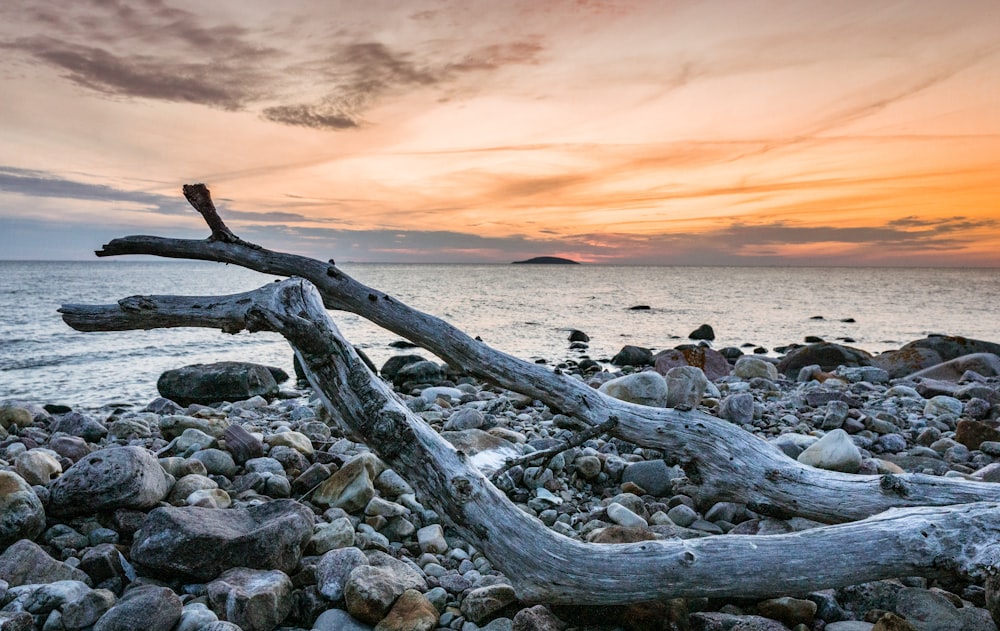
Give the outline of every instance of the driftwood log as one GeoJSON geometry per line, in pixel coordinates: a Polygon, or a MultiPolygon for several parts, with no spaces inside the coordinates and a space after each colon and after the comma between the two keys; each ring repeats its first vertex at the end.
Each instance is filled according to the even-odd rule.
{"type": "MultiPolygon", "coordinates": [[[[178,326],[209,326],[229,332],[271,330],[282,334],[292,345],[314,390],[350,434],[369,445],[381,458],[412,484],[421,500],[447,518],[453,527],[510,578],[519,598],[527,602],[607,605],[686,597],[762,597],[807,591],[905,575],[987,577],[1000,566],[1000,505],[984,502],[958,506],[897,509],[854,523],[828,526],[786,535],[766,536],[729,535],[690,540],[661,540],[627,544],[588,544],[560,535],[516,507],[458,452],[402,403],[382,380],[373,375],[337,330],[314,286],[304,279],[291,279],[247,293],[218,297],[145,296],[103,306],[66,305],[61,309],[67,322],[82,330],[120,330],[178,326]]],[[[619,408],[631,413],[634,428],[640,418],[650,424],[650,436],[664,423],[688,423],[691,436],[701,436],[714,427],[698,417],[645,417],[630,408],[619,408]]],[[[393,303],[374,293],[375,303],[393,303]]]]}
{"type": "MultiPolygon", "coordinates": [[[[268,250],[235,237],[219,216],[204,184],[184,186],[184,194],[212,229],[212,235],[203,241],[144,236],[130,236],[113,240],[95,253],[100,257],[135,254],[223,262],[269,274],[305,278],[317,287],[327,308],[353,312],[421,346],[456,367],[499,386],[538,399],[554,409],[596,427],[617,419],[609,434],[642,447],[660,450],[685,469],[686,475],[675,488],[703,504],[719,501],[740,502],[761,515],[780,517],[800,516],[825,523],[841,523],[865,518],[897,507],[942,506],[983,501],[1000,501],[1000,485],[918,474],[867,476],[822,471],[796,462],[763,440],[727,422],[702,412],[652,408],[619,401],[547,368],[499,352],[440,319],[409,307],[384,293],[360,283],[329,262],[268,250]]],[[[102,328],[81,318],[69,323],[74,326],[102,328]]],[[[146,317],[138,310],[139,321],[146,317]]]]}

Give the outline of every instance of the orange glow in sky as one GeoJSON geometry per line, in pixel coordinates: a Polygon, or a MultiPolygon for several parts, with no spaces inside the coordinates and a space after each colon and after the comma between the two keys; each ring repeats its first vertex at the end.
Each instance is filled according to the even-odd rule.
{"type": "Polygon", "coordinates": [[[1000,260],[1000,4],[993,0],[870,2],[775,1],[355,2],[178,1],[41,3],[17,0],[0,4],[0,86],[0,258],[85,258],[111,237],[138,233],[198,237],[206,232],[179,193],[182,183],[206,182],[235,233],[269,247],[345,261],[503,262],[539,255],[562,255],[589,262],[635,264],[999,266],[1000,260]]]}

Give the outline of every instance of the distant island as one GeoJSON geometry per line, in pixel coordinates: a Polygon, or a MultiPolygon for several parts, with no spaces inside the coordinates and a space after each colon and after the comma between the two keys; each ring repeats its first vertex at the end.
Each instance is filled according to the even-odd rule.
{"type": "Polygon", "coordinates": [[[541,256],[525,260],[512,262],[512,264],[568,264],[575,265],[580,264],[576,261],[560,257],[548,256],[541,256]]]}

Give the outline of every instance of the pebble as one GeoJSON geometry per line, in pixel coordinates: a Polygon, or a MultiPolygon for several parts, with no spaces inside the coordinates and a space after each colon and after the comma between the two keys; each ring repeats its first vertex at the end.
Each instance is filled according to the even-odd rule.
{"type": "MultiPolygon", "coordinates": [[[[153,579],[164,578],[185,608],[168,607],[179,631],[233,630],[236,610],[258,612],[235,623],[246,629],[562,629],[566,623],[546,607],[515,608],[512,590],[485,557],[453,534],[436,513],[417,502],[413,487],[361,445],[344,438],[315,402],[254,399],[215,408],[193,405],[184,410],[162,399],[137,412],[47,414],[38,407],[0,406],[10,432],[0,442],[0,538],[14,506],[34,514],[35,520],[20,521],[0,548],[0,596],[22,608],[33,593],[32,609],[48,610],[45,630],[62,631],[94,625],[112,630],[142,589],[167,589],[153,579]],[[110,463],[125,448],[156,466],[133,468],[152,477],[125,481],[142,493],[165,491],[153,501],[135,504],[109,487],[97,494],[110,463]],[[91,510],[65,513],[65,489],[74,485],[111,500],[98,523],[91,510]],[[53,426],[77,433],[50,435],[53,426]],[[58,599],[62,585],[76,585],[58,599]]],[[[687,362],[714,355],[695,349],[660,354],[666,375],[568,367],[564,371],[597,387],[621,376],[665,386],[666,399],[653,404],[705,409],[744,426],[794,458],[837,441],[848,457],[819,464],[873,473],[928,470],[936,474],[1000,481],[1000,438],[995,433],[1000,378],[963,373],[960,383],[930,380],[889,382],[883,369],[864,365],[811,371],[801,384],[780,376],[766,358],[735,354],[732,375],[720,368],[710,382],[702,369],[687,362]]],[[[672,482],[687,475],[667,454],[598,435],[550,460],[509,469],[501,486],[508,496],[559,534],[580,540],[614,543],[711,536],[727,532],[768,535],[817,526],[805,520],[761,518],[736,502],[703,503],[675,492],[672,482]]],[[[550,411],[536,401],[448,374],[432,363],[436,385],[402,393],[455,446],[483,465],[558,444],[581,429],[580,420],[550,411]]],[[[692,623],[796,628],[859,624],[871,629],[877,613],[911,606],[910,619],[939,604],[939,617],[960,616],[957,628],[987,628],[988,611],[967,604],[959,610],[947,594],[895,583],[895,589],[870,588],[862,598],[848,589],[782,598],[691,614],[692,623]]],[[[0,625],[13,623],[22,612],[0,612],[0,625]]]]}

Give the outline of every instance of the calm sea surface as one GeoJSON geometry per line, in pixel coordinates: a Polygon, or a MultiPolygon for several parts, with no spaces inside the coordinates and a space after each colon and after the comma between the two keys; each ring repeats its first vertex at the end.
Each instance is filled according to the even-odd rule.
{"type": "MultiPolygon", "coordinates": [[[[946,333],[1000,342],[1000,276],[995,269],[924,269],[674,267],[346,264],[342,269],[364,283],[388,293],[414,307],[443,318],[501,350],[526,359],[544,358],[552,363],[581,355],[568,349],[567,328],[578,328],[591,336],[589,357],[606,360],[627,343],[661,350],[687,341],[686,335],[704,322],[714,326],[716,348],[750,343],[771,349],[815,334],[829,341],[852,337],[851,345],[876,353],[933,333],[946,333]],[[649,310],[629,311],[633,305],[649,305],[649,310]]],[[[84,262],[0,262],[0,400],[14,398],[92,409],[113,403],[144,403],[157,396],[155,382],[162,371],[188,364],[228,360],[251,361],[280,366],[291,373],[291,351],[277,334],[231,334],[197,329],[94,333],[78,333],[64,324],[55,310],[63,303],[109,304],[131,294],[211,295],[245,291],[273,281],[273,277],[218,263],[121,260],[84,262]]],[[[334,311],[335,320],[348,339],[361,348],[380,366],[391,355],[404,352],[388,346],[399,338],[354,315],[334,311]]]]}

